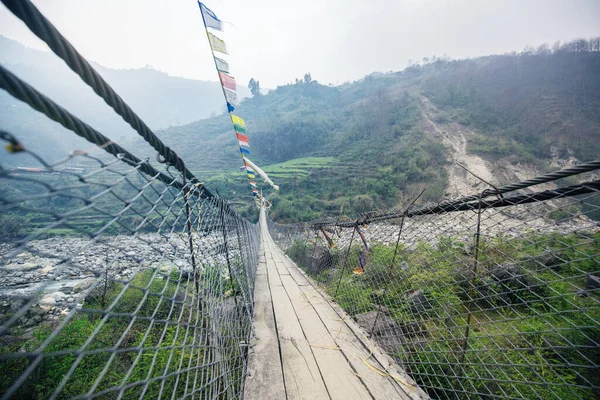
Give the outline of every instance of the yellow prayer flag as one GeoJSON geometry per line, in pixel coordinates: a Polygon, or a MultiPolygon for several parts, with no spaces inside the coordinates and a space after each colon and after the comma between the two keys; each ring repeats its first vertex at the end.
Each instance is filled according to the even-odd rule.
{"type": "Polygon", "coordinates": [[[211,48],[213,51],[217,51],[222,53],[227,54],[227,48],[225,42],[216,36],[209,32],[207,32],[211,48]]]}
{"type": "Polygon", "coordinates": [[[245,128],[245,121],[241,118],[233,114],[230,114],[233,124],[239,125],[240,127],[245,128]]]}

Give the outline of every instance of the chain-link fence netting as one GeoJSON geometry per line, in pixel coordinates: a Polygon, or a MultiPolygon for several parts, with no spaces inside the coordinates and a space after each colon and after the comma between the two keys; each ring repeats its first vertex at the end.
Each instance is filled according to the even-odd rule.
{"type": "Polygon", "coordinates": [[[201,184],[180,184],[186,180],[170,167],[159,173],[169,182],[140,172],[142,163],[129,163],[121,157],[114,158],[97,149],[91,152],[74,151],[66,158],[50,164],[37,155],[20,152],[9,156],[14,165],[20,156],[29,167],[7,167],[0,163],[0,369],[0,391],[4,397],[29,398],[240,398],[245,370],[251,324],[254,275],[258,256],[258,226],[238,216],[221,198],[203,195],[201,184]]]}
{"type": "Polygon", "coordinates": [[[498,398],[587,399],[600,397],[600,185],[597,172],[589,172],[600,164],[596,162],[583,169],[588,172],[558,180],[554,179],[580,172],[573,169],[526,183],[491,189],[479,195],[429,206],[413,206],[396,213],[372,212],[351,219],[343,217],[296,225],[279,225],[269,220],[269,229],[275,241],[346,311],[434,398],[498,398]]]}

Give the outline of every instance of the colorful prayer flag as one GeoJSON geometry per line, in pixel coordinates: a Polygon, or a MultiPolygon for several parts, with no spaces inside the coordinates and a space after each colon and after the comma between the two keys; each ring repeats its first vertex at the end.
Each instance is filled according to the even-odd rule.
{"type": "Polygon", "coordinates": [[[333,241],[329,235],[327,233],[323,227],[322,226],[321,230],[327,242],[330,249],[331,249],[335,247],[335,245],[333,241]]]}
{"type": "Polygon", "coordinates": [[[236,84],[235,79],[234,77],[221,72],[219,72],[219,76],[223,87],[231,90],[234,91],[236,90],[236,84]]]}
{"type": "MultiPolygon", "coordinates": [[[[242,118],[233,114],[230,114],[233,124],[237,125],[242,128],[244,128],[246,127],[245,122],[242,118]]],[[[240,133],[245,133],[245,128],[243,132],[240,133]]],[[[236,131],[240,132],[237,128],[236,131]]]]}
{"type": "Polygon", "coordinates": [[[360,254],[359,259],[359,266],[353,270],[353,273],[358,275],[362,275],[364,272],[366,264],[366,251],[364,251],[360,254]]]}
{"type": "Polygon", "coordinates": [[[359,235],[362,241],[366,251],[369,251],[369,247],[364,235],[360,228],[357,226],[355,227],[356,231],[359,235]]]}
{"type": "Polygon", "coordinates": [[[217,30],[222,31],[222,21],[216,17],[216,15],[202,3],[198,2],[202,15],[204,23],[206,28],[212,28],[217,30]]]}
{"type": "Polygon", "coordinates": [[[214,12],[198,1],[203,21],[215,64],[221,83],[226,102],[227,110],[230,115],[240,150],[240,154],[244,162],[244,166],[242,169],[246,170],[250,185],[253,189],[253,194],[258,205],[262,199],[256,188],[256,182],[251,180],[258,174],[269,184],[275,189],[279,189],[260,168],[251,162],[246,156],[250,154],[248,135],[246,135],[246,125],[244,120],[240,117],[233,114],[237,98],[235,78],[231,75],[229,65],[227,61],[214,55],[216,52],[228,54],[225,41],[211,33],[208,28],[219,31],[223,31],[223,22],[216,16],[214,12]]]}
{"type": "Polygon", "coordinates": [[[229,54],[227,52],[227,48],[225,42],[211,33],[207,32],[209,40],[210,45],[212,50],[215,51],[225,54],[229,54]]]}
{"type": "Polygon", "coordinates": [[[229,64],[224,60],[220,58],[216,57],[214,57],[215,62],[218,70],[219,71],[226,73],[230,73],[229,66],[229,64]]]}

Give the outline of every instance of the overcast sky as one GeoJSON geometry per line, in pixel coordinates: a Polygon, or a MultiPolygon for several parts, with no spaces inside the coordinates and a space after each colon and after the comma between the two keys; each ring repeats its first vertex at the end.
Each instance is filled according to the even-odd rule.
{"type": "MultiPolygon", "coordinates": [[[[224,36],[230,49],[230,66],[239,83],[246,85],[250,77],[260,80],[262,87],[271,88],[290,82],[308,72],[322,83],[339,83],[360,78],[374,71],[402,70],[409,59],[419,60],[426,56],[446,54],[454,59],[521,50],[527,44],[535,45],[580,37],[600,36],[600,0],[497,0],[493,1],[459,0],[368,0],[206,0],[206,4],[222,19],[228,22],[224,36]]],[[[148,65],[172,75],[204,80],[217,80],[196,0],[33,0],[41,10],[84,56],[111,68],[137,68],[148,65]]],[[[48,48],[34,36],[4,6],[0,6],[0,34],[37,49],[48,48]]]]}

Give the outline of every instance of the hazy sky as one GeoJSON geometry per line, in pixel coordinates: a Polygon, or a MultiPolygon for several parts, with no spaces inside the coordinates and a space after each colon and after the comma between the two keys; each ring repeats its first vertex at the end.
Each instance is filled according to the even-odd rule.
{"type": "MultiPolygon", "coordinates": [[[[222,19],[227,21],[225,37],[230,49],[230,64],[239,84],[247,84],[250,77],[259,79],[263,87],[271,88],[290,82],[308,72],[322,83],[338,83],[358,79],[372,71],[402,70],[410,59],[419,60],[426,56],[447,54],[454,59],[520,50],[526,45],[581,37],[600,36],[600,0],[497,0],[493,1],[459,0],[372,0],[359,2],[351,0],[206,0],[206,4],[222,19]]],[[[137,68],[148,65],[172,75],[205,80],[217,80],[196,0],[34,0],[35,4],[86,57],[111,68],[137,68]]],[[[35,38],[4,6],[0,6],[0,33],[33,48],[46,49],[45,44],[35,38]]]]}

